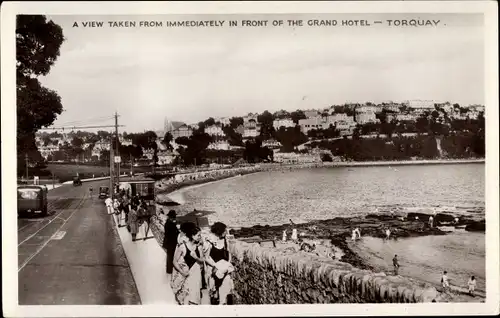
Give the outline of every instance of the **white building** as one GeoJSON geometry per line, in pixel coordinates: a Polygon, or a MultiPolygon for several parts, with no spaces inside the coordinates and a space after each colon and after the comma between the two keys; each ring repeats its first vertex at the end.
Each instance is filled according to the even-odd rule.
{"type": "Polygon", "coordinates": [[[228,142],[226,141],[218,141],[216,142],[210,143],[207,148],[207,149],[218,150],[230,150],[230,146],[228,142]]]}
{"type": "Polygon", "coordinates": [[[361,113],[357,113],[356,116],[356,121],[358,124],[375,123],[377,122],[376,116],[374,112],[363,112],[361,113]]]}
{"type": "Polygon", "coordinates": [[[38,148],[38,149],[40,153],[43,158],[47,159],[48,156],[53,154],[54,152],[59,151],[59,146],[51,144],[50,144],[46,146],[43,145],[39,147],[38,148]]]}
{"type": "Polygon", "coordinates": [[[211,136],[224,136],[224,133],[221,127],[222,126],[214,125],[210,125],[212,126],[205,127],[205,133],[206,133],[211,136]]]}
{"type": "Polygon", "coordinates": [[[316,155],[307,154],[287,153],[275,152],[273,156],[273,160],[276,162],[288,164],[295,163],[320,163],[321,159],[320,155],[316,154],[316,155]]]}
{"type": "Polygon", "coordinates": [[[318,116],[319,114],[318,110],[311,109],[309,110],[305,110],[304,112],[304,116],[305,114],[306,118],[310,118],[318,116]]]}
{"type": "Polygon", "coordinates": [[[382,109],[376,106],[372,106],[364,105],[356,108],[356,113],[376,113],[380,111],[382,109]]]}
{"type": "Polygon", "coordinates": [[[271,139],[269,140],[263,141],[262,146],[271,149],[278,149],[282,147],[282,144],[279,142],[273,139],[271,139]]]}
{"type": "Polygon", "coordinates": [[[230,118],[228,117],[221,117],[223,118],[219,118],[221,119],[219,120],[221,124],[223,124],[225,126],[229,126],[230,124],[230,118]]]}
{"type": "Polygon", "coordinates": [[[408,107],[412,109],[417,109],[428,110],[435,109],[434,102],[435,101],[429,100],[409,100],[407,103],[408,107]]]}
{"type": "Polygon", "coordinates": [[[345,121],[341,120],[343,121],[337,121],[335,126],[337,130],[344,131],[349,130],[352,126],[353,125],[349,122],[345,121]]]}
{"type": "Polygon", "coordinates": [[[258,115],[256,114],[249,113],[247,116],[243,117],[244,124],[245,126],[248,122],[252,121],[257,122],[257,119],[258,115]]]}
{"type": "Polygon", "coordinates": [[[400,105],[396,104],[386,104],[382,106],[382,109],[389,111],[398,113],[399,111],[400,113],[400,105]]]}
{"type": "Polygon", "coordinates": [[[291,127],[295,127],[295,123],[290,119],[286,118],[287,119],[277,119],[273,121],[273,126],[275,130],[279,130],[280,127],[287,127],[285,128],[291,127]]]}
{"type": "Polygon", "coordinates": [[[173,141],[174,140],[180,137],[187,137],[189,138],[193,133],[193,129],[185,124],[171,131],[172,137],[173,141]]]}
{"type": "Polygon", "coordinates": [[[260,133],[257,127],[253,128],[251,127],[247,127],[249,128],[244,128],[244,131],[242,137],[245,138],[254,138],[258,136],[259,136],[260,133]]]}
{"type": "MultiPolygon", "coordinates": [[[[169,151],[159,151],[157,155],[158,157],[158,165],[167,165],[172,163],[175,159],[175,158],[178,154],[177,152],[169,151]]],[[[152,159],[152,154],[151,157],[152,159]]]]}
{"type": "Polygon", "coordinates": [[[313,130],[324,129],[328,129],[330,125],[330,122],[328,121],[328,117],[316,116],[317,117],[313,117],[305,119],[300,119],[299,121],[299,125],[301,129],[301,131],[306,135],[308,131],[313,130]]]}

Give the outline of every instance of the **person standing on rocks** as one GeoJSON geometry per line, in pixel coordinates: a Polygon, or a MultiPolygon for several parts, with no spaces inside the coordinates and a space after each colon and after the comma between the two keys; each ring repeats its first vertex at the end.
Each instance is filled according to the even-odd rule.
{"type": "Polygon", "coordinates": [[[386,239],[389,240],[390,238],[391,233],[390,228],[387,228],[385,232],[386,232],[386,239]]]}
{"type": "Polygon", "coordinates": [[[397,254],[396,254],[393,259],[394,273],[396,276],[399,275],[399,266],[400,268],[399,262],[397,256],[397,254]]]}
{"type": "Polygon", "coordinates": [[[429,217],[429,227],[432,228],[433,228],[434,224],[434,219],[432,215],[429,217]]]}
{"type": "Polygon", "coordinates": [[[444,292],[447,292],[449,289],[450,288],[449,279],[447,275],[447,271],[444,271],[442,276],[441,278],[441,282],[443,289],[444,292]]]}
{"type": "Polygon", "coordinates": [[[468,291],[469,295],[473,296],[474,298],[474,294],[476,283],[475,276],[471,276],[471,277],[468,282],[468,291]]]}
{"type": "Polygon", "coordinates": [[[176,214],[175,210],[170,210],[167,215],[167,219],[164,225],[164,237],[162,246],[166,252],[166,274],[172,274],[173,264],[173,259],[178,240],[179,231],[177,227],[176,214]]]}

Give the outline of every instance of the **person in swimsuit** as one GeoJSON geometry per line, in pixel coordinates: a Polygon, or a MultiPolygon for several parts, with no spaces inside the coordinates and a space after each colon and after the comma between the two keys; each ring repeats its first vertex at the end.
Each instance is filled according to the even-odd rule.
{"type": "Polygon", "coordinates": [[[201,267],[204,261],[199,250],[199,243],[201,239],[200,229],[192,222],[186,222],[181,225],[180,229],[186,238],[185,240],[181,240],[177,246],[174,254],[171,286],[177,301],[180,305],[197,305],[201,304],[202,274],[201,267]]]}
{"type": "Polygon", "coordinates": [[[208,267],[206,271],[211,304],[218,304],[222,305],[227,304],[233,304],[233,298],[232,294],[233,286],[233,282],[230,274],[227,268],[231,262],[231,256],[229,253],[226,237],[227,231],[227,227],[224,223],[216,222],[211,226],[211,231],[213,235],[212,239],[207,241],[204,248],[205,261],[208,267]],[[221,271],[224,273],[221,277],[217,275],[217,271],[221,271]]]}

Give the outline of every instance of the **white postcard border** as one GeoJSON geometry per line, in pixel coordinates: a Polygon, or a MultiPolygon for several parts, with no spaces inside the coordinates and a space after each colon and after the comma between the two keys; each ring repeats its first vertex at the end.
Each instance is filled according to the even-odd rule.
{"type": "Polygon", "coordinates": [[[3,2],[1,9],[1,59],[2,137],[2,225],[3,237],[2,241],[3,301],[4,314],[8,317],[20,316],[24,317],[99,316],[278,316],[298,315],[311,316],[336,315],[384,315],[429,314],[436,315],[499,314],[499,210],[498,197],[499,193],[498,168],[498,26],[497,3],[492,1],[409,1],[391,2],[381,1],[365,2],[260,2],[253,2],[56,2],[3,2]],[[71,14],[75,15],[92,14],[106,15],[145,14],[191,14],[294,13],[412,13],[484,13],[485,18],[486,66],[486,152],[486,251],[487,299],[485,304],[456,303],[452,304],[358,304],[304,305],[200,306],[184,307],[164,305],[154,306],[18,306],[17,265],[17,233],[12,226],[16,224],[15,213],[5,213],[14,209],[16,194],[14,185],[16,180],[15,143],[15,32],[15,15],[19,13],[30,14],[71,14]]]}

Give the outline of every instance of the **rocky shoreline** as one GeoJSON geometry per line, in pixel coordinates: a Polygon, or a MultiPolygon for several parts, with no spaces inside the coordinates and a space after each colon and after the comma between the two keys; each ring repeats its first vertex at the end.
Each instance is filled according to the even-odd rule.
{"type": "MultiPolygon", "coordinates": [[[[468,231],[485,232],[485,220],[478,221],[467,217],[458,217],[458,222],[455,223],[455,216],[443,213],[436,214],[434,227],[428,226],[428,220],[431,215],[422,213],[408,213],[406,217],[387,214],[370,214],[364,217],[341,217],[325,220],[320,220],[294,225],[301,239],[315,240],[326,239],[330,240],[331,244],[341,249],[343,254],[340,260],[361,269],[373,270],[371,266],[360,258],[355,252],[351,250],[348,243],[351,239],[352,229],[359,228],[362,235],[380,238],[385,238],[385,228],[391,229],[391,239],[396,239],[411,237],[433,235],[445,235],[450,232],[445,230],[442,227],[450,226],[468,231]]],[[[231,230],[236,239],[245,240],[249,238],[267,240],[280,240],[285,229],[290,237],[292,225],[288,224],[274,226],[266,225],[258,225],[231,230]]]]}

